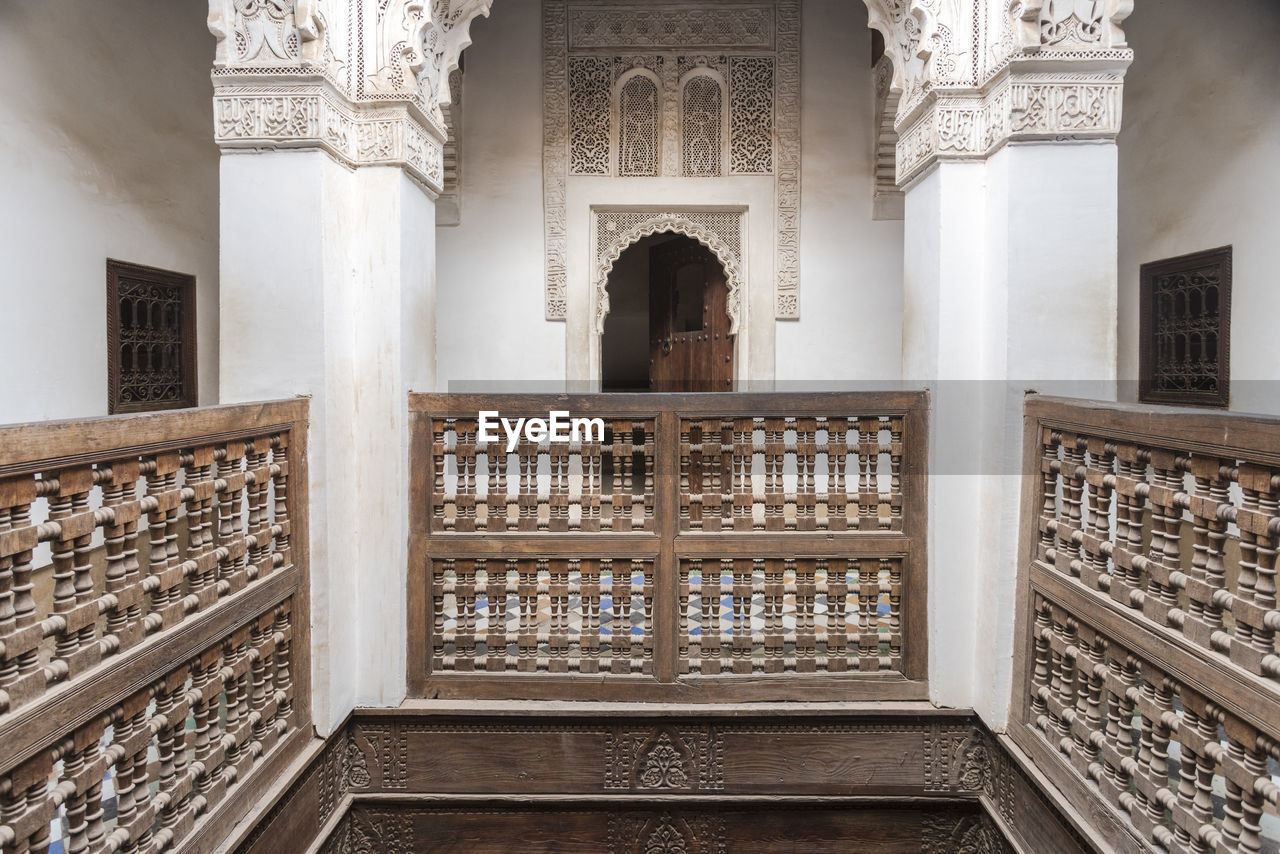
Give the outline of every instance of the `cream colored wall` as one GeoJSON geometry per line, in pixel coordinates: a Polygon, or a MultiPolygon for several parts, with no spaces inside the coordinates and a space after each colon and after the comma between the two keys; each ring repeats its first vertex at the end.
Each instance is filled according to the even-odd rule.
{"type": "Polygon", "coordinates": [[[471,28],[473,43],[465,53],[462,159],[465,171],[461,196],[462,224],[437,229],[437,386],[442,390],[459,381],[474,380],[508,382],[547,380],[562,385],[565,373],[565,324],[544,321],[540,2],[504,2],[486,19],[476,19],[471,28]]]}
{"type": "MultiPolygon", "coordinates": [[[[1228,244],[1234,245],[1231,349],[1232,409],[1280,413],[1280,339],[1275,330],[1280,294],[1276,272],[1280,264],[1280,242],[1277,238],[1275,200],[1280,191],[1280,8],[1273,0],[1216,0],[1209,15],[1202,0],[1149,0],[1138,4],[1125,29],[1137,57],[1126,78],[1124,128],[1119,138],[1120,284],[1119,316],[1120,378],[1133,381],[1138,377],[1139,268],[1142,263],[1228,244]]],[[[1122,391],[1131,400],[1137,393],[1132,381],[1122,391]]]]}
{"type": "Polygon", "coordinates": [[[0,173],[0,258],[4,258],[0,335],[0,423],[107,414],[105,262],[108,257],[196,274],[200,404],[215,403],[218,384],[218,151],[213,142],[210,69],[215,42],[206,27],[206,0],[112,0],[109,15],[83,0],[3,0],[0,9],[0,173]]]}
{"type": "Polygon", "coordinates": [[[897,381],[901,377],[902,222],[871,222],[873,151],[873,96],[869,36],[864,5],[843,0],[804,0],[802,24],[802,132],[801,321],[772,321],[773,195],[772,179],[572,179],[568,194],[570,322],[544,320],[540,3],[506,3],[472,26],[473,45],[466,52],[461,226],[438,228],[438,387],[464,379],[501,382],[587,380],[599,362],[584,344],[589,324],[591,267],[589,227],[592,206],[723,206],[747,208],[748,280],[746,339],[751,378],[832,386],[855,380],[897,381]]]}
{"type": "Polygon", "coordinates": [[[834,387],[850,382],[881,381],[896,383],[902,376],[901,336],[903,303],[903,222],[870,220],[874,162],[874,89],[871,72],[871,45],[865,4],[836,0],[804,0],[802,24],[802,128],[801,320],[776,323],[776,375],[781,390],[800,380],[815,388],[834,387]]]}

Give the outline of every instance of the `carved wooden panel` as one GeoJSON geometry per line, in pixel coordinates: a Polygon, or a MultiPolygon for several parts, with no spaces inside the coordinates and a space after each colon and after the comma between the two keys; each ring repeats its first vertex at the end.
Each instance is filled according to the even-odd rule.
{"type": "Polygon", "coordinates": [[[410,690],[449,697],[667,699],[784,699],[803,689],[806,697],[923,698],[927,658],[924,561],[926,429],[922,394],[892,395],[798,395],[414,396],[413,570],[410,577],[410,690]],[[584,433],[563,443],[519,437],[508,453],[504,427],[480,440],[479,412],[500,412],[505,419],[547,418],[551,410],[603,421],[604,441],[584,433]]]}
{"type": "Polygon", "coordinates": [[[521,850],[648,851],[648,846],[724,850],[1003,852],[1014,850],[1004,836],[1009,833],[1024,851],[1077,854],[1091,849],[1028,776],[1026,760],[1011,753],[970,715],[929,710],[924,715],[813,717],[714,713],[701,717],[633,717],[597,705],[598,714],[566,718],[522,704],[517,719],[496,708],[451,716],[423,711],[362,711],[318,753],[237,851],[254,854],[306,848],[331,827],[320,851],[510,851],[510,838],[521,839],[521,850]],[[349,794],[350,811],[339,816],[332,807],[349,794]],[[869,794],[888,799],[869,806],[856,797],[869,794]]]}
{"type": "Polygon", "coordinates": [[[107,266],[108,409],[113,413],[171,409],[197,406],[197,375],[195,276],[108,259],[107,266]]]}
{"type": "Polygon", "coordinates": [[[309,650],[306,601],[305,400],[0,429],[0,744],[0,847],[9,852],[43,852],[55,839],[65,852],[184,850],[196,840],[222,836],[298,749],[309,731],[309,650]],[[51,606],[42,609],[31,595],[33,563],[47,545],[56,581],[51,606]],[[89,553],[104,542],[105,579],[90,572],[89,553]],[[140,540],[151,543],[140,562],[140,540]],[[179,524],[188,530],[180,548],[179,524]]]}
{"type": "Polygon", "coordinates": [[[1141,265],[1140,276],[1140,399],[1146,402],[1225,407],[1229,405],[1230,312],[1232,275],[1232,246],[1141,265]]]}
{"type": "Polygon", "coordinates": [[[1028,405],[1027,462],[1036,472],[1024,491],[1022,657],[1014,699],[1015,736],[1060,787],[1087,805],[1095,824],[1118,827],[1119,850],[1258,852],[1280,844],[1280,718],[1280,664],[1275,579],[1280,473],[1276,420],[1242,416],[1175,414],[1143,407],[1034,398],[1028,405]]]}

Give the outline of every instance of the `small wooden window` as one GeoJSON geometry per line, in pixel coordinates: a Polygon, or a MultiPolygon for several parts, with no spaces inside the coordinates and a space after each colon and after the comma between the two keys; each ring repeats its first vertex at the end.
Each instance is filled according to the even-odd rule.
{"type": "Polygon", "coordinates": [[[112,260],[107,260],[109,411],[113,413],[174,409],[197,406],[195,276],[112,260]]]}
{"type": "Polygon", "coordinates": [[[1140,347],[1140,398],[1143,402],[1222,407],[1229,406],[1230,299],[1232,272],[1232,250],[1230,246],[1142,265],[1141,272],[1140,347]]]}

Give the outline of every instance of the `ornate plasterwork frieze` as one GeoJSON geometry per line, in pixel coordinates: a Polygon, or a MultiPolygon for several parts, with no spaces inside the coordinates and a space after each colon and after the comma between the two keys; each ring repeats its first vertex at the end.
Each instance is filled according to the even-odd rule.
{"type": "Polygon", "coordinates": [[[900,123],[897,150],[897,182],[900,187],[911,181],[930,164],[940,159],[983,159],[1008,142],[1030,140],[1109,139],[1119,134],[1122,114],[1123,70],[1076,71],[1067,66],[1059,70],[1028,71],[1023,60],[1015,60],[979,91],[935,91],[904,124],[900,123]]]}
{"type": "Polygon", "coordinates": [[[442,147],[447,135],[443,108],[450,102],[450,73],[457,68],[462,50],[470,43],[469,26],[476,16],[488,14],[492,0],[209,0],[208,27],[218,39],[213,72],[218,143],[226,150],[301,148],[323,150],[347,166],[397,165],[434,195],[440,192],[443,176],[442,147]]]}
{"type": "Polygon", "coordinates": [[[728,292],[727,311],[730,318],[730,334],[737,334],[741,320],[741,296],[745,279],[745,266],[742,259],[744,213],[739,211],[678,210],[674,211],[627,210],[603,210],[595,212],[595,260],[593,282],[594,305],[593,328],[596,335],[603,334],[605,320],[609,312],[608,277],[615,263],[626,249],[645,237],[667,232],[681,234],[694,239],[706,246],[719,260],[725,272],[728,292]]]}
{"type": "Polygon", "coordinates": [[[677,177],[688,172],[682,155],[682,86],[696,74],[707,73],[720,82],[724,119],[720,125],[722,158],[712,175],[774,175],[776,232],[774,290],[775,317],[783,319],[799,318],[800,138],[800,9],[798,0],[758,0],[748,3],[723,2],[594,4],[579,0],[543,0],[545,315],[548,320],[568,319],[567,258],[568,226],[565,208],[568,182],[576,175],[607,176],[637,171],[622,168],[611,148],[620,148],[618,88],[640,72],[650,76],[658,90],[658,144],[652,146],[652,157],[644,162],[644,174],[677,177]]]}
{"type": "Polygon", "coordinates": [[[245,84],[218,88],[214,96],[215,138],[222,150],[256,150],[264,148],[297,148],[322,150],[346,166],[392,165],[403,167],[410,176],[437,194],[441,188],[443,176],[443,144],[429,131],[410,105],[398,104],[355,106],[322,81],[300,81],[293,83],[262,85],[245,84]]]}

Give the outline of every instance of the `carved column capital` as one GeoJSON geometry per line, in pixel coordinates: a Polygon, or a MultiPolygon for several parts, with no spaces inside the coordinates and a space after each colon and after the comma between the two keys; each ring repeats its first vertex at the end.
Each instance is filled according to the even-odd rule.
{"type": "Polygon", "coordinates": [[[476,16],[488,13],[493,0],[209,0],[208,27],[218,40],[213,73],[215,92],[215,138],[223,150],[296,148],[322,150],[346,166],[398,165],[434,197],[443,189],[443,146],[448,134],[441,106],[450,102],[448,78],[469,42],[469,25],[476,16]]]}

